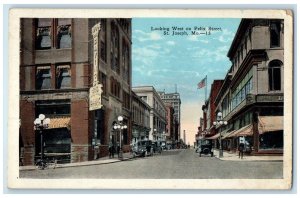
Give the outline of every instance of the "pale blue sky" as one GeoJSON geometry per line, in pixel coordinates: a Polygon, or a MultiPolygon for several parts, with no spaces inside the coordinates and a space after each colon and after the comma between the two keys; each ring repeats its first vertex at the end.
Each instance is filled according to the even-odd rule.
{"type": "MultiPolygon", "coordinates": [[[[153,85],[157,91],[175,92],[175,84],[177,84],[177,91],[180,93],[182,102],[182,131],[185,129],[192,132],[191,138],[197,128],[199,119],[201,115],[201,105],[204,99],[204,88],[197,90],[197,85],[207,74],[208,80],[207,94],[209,94],[211,84],[214,79],[224,79],[225,75],[230,67],[231,64],[227,56],[228,51],[241,19],[229,19],[179,18],[134,18],[132,21],[132,58],[133,86],[148,85],[153,85]],[[210,27],[219,28],[218,31],[212,31],[210,35],[201,34],[196,36],[191,36],[191,31],[187,31],[188,35],[181,35],[171,36],[173,26],[188,28],[194,30],[194,26],[206,28],[210,27]],[[169,35],[164,35],[164,31],[152,31],[150,27],[157,28],[169,28],[169,35]]],[[[205,31],[198,32],[204,33],[205,31]]]]}
{"type": "MultiPolygon", "coordinates": [[[[197,90],[197,83],[207,75],[208,77],[208,84],[211,84],[213,79],[223,79],[230,66],[230,62],[226,55],[241,19],[187,19],[139,18],[134,18],[132,21],[133,28],[132,45],[133,86],[142,85],[153,85],[158,90],[165,90],[167,92],[174,92],[176,83],[183,101],[198,100],[204,94],[204,90],[197,90]],[[215,31],[210,35],[203,35],[195,36],[187,35],[179,36],[163,35],[163,31],[151,31],[151,27],[168,27],[171,29],[172,26],[183,27],[191,27],[193,30],[195,26],[202,27],[220,27],[223,31],[215,31]]],[[[173,32],[170,29],[170,34],[173,32]]]]}

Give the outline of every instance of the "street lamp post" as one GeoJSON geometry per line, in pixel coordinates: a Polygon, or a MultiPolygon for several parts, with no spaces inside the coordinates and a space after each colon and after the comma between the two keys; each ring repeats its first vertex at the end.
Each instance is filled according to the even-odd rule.
{"type": "MultiPolygon", "coordinates": [[[[214,128],[218,128],[218,127],[227,125],[227,121],[222,120],[222,112],[218,112],[217,115],[217,121],[213,122],[213,125],[216,127],[214,128]]],[[[219,142],[220,146],[219,147],[219,158],[223,157],[223,153],[222,142],[222,136],[220,131],[219,142]]]]}
{"type": "Polygon", "coordinates": [[[153,129],[153,134],[152,132],[153,136],[153,140],[155,141],[156,139],[157,141],[156,136],[157,129],[153,129]],[[155,137],[155,138],[154,139],[154,137],[155,137]]]}
{"type": "Polygon", "coordinates": [[[40,114],[38,118],[36,118],[34,122],[35,130],[39,130],[40,132],[40,138],[41,144],[40,142],[41,148],[41,153],[40,162],[43,166],[44,163],[43,162],[44,148],[43,150],[44,145],[43,138],[43,129],[49,128],[48,127],[50,123],[50,119],[45,117],[45,115],[44,114],[40,114]]]}
{"type": "Polygon", "coordinates": [[[123,116],[118,116],[118,122],[114,124],[113,128],[116,130],[119,130],[119,136],[120,146],[119,157],[122,161],[123,157],[123,147],[122,142],[123,140],[122,135],[122,131],[123,129],[127,129],[127,125],[123,123],[123,118],[124,120],[123,116]]]}

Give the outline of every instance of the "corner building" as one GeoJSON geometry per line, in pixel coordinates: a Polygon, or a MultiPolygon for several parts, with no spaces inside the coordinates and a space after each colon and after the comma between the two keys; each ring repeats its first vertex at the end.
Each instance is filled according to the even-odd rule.
{"type": "Polygon", "coordinates": [[[227,55],[231,59],[232,65],[225,78],[224,82],[216,99],[217,110],[222,112],[224,120],[228,121],[228,125],[217,130],[222,133],[223,141],[223,148],[235,151],[241,139],[245,139],[247,152],[254,154],[283,154],[283,140],[284,132],[283,128],[284,84],[284,42],[283,38],[284,30],[284,21],[279,19],[242,19],[234,39],[227,55]]]}
{"type": "Polygon", "coordinates": [[[50,118],[50,125],[43,133],[45,156],[57,159],[59,163],[80,162],[99,158],[108,155],[108,144],[115,139],[112,125],[117,120],[117,116],[122,115],[128,128],[123,131],[124,151],[129,150],[131,123],[130,111],[131,97],[131,19],[79,19],[50,18],[44,19],[25,18],[20,21],[21,25],[20,60],[20,159],[24,165],[34,164],[36,158],[39,158],[41,149],[40,135],[34,128],[33,121],[42,113],[50,118]],[[95,79],[102,87],[101,107],[96,110],[89,111],[89,90],[95,79]],[[93,38],[92,28],[100,22],[99,34],[93,38]],[[94,55],[97,47],[98,54],[94,55]]]}
{"type": "Polygon", "coordinates": [[[150,106],[150,126],[151,130],[146,133],[146,137],[145,138],[150,140],[157,141],[161,141],[166,131],[166,127],[167,123],[166,116],[167,111],[166,106],[153,86],[141,86],[137,87],[133,87],[132,89],[134,93],[150,106]]]}

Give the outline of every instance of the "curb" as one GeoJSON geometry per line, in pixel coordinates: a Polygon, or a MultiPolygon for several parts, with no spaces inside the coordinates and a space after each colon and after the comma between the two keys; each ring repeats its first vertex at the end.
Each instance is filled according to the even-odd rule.
{"type": "Polygon", "coordinates": [[[251,160],[251,159],[249,160],[245,159],[247,160],[241,159],[227,159],[221,158],[214,156],[216,159],[223,161],[227,161],[242,162],[283,162],[283,160],[277,159],[271,160],[273,159],[263,160],[255,159],[251,160]]]}
{"type": "MultiPolygon", "coordinates": [[[[122,160],[117,159],[113,161],[106,162],[103,160],[104,161],[99,160],[99,163],[95,163],[95,161],[91,161],[91,163],[88,163],[84,164],[84,162],[81,164],[72,164],[72,163],[64,165],[56,165],[56,167],[52,168],[47,168],[49,169],[66,168],[73,167],[90,166],[97,165],[108,164],[115,163],[119,162],[126,161],[133,159],[135,159],[131,157],[129,158],[125,158],[122,160]]],[[[34,166],[32,167],[31,167],[27,169],[25,168],[23,169],[19,167],[19,171],[27,171],[40,170],[34,166]]]]}

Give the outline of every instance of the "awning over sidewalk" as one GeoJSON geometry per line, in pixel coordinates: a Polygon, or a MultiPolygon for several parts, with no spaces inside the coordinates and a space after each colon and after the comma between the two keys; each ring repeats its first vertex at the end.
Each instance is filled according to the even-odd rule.
{"type": "Polygon", "coordinates": [[[222,139],[226,139],[227,138],[231,135],[236,132],[236,130],[232,130],[234,131],[231,131],[227,133],[225,133],[222,138],[222,139]]]}
{"type": "Polygon", "coordinates": [[[70,122],[71,118],[69,117],[52,117],[54,118],[50,118],[50,123],[48,127],[48,129],[62,128],[66,128],[70,129],[71,127],[70,122]]]}
{"type": "Polygon", "coordinates": [[[220,137],[220,133],[218,133],[213,136],[206,138],[204,139],[208,139],[212,140],[216,139],[220,137]]]}
{"type": "Polygon", "coordinates": [[[268,132],[278,131],[283,130],[283,116],[259,116],[258,119],[259,120],[258,129],[259,133],[262,134],[268,132]]]}
{"type": "Polygon", "coordinates": [[[249,136],[253,135],[253,131],[252,124],[245,126],[235,131],[226,137],[229,137],[227,138],[232,137],[236,137],[245,136],[249,136]]]}

